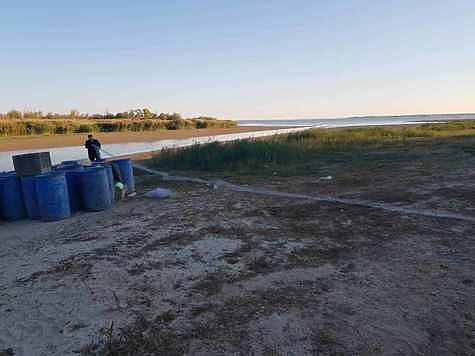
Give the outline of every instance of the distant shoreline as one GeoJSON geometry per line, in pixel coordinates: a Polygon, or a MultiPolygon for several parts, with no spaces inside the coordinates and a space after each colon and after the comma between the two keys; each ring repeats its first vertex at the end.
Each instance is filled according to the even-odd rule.
{"type": "MultiPolygon", "coordinates": [[[[435,114],[433,115],[416,115],[386,116],[379,120],[375,116],[371,117],[349,118],[332,119],[270,120],[251,120],[237,121],[239,126],[227,128],[213,128],[145,131],[129,131],[93,133],[103,144],[139,143],[152,142],[164,140],[175,140],[219,135],[243,133],[301,127],[323,128],[327,129],[336,128],[351,128],[377,126],[393,127],[429,123],[475,120],[475,114],[435,114]]],[[[38,150],[46,150],[56,148],[82,146],[88,133],[76,134],[42,135],[0,137],[0,152],[38,150]]]]}
{"type": "Polygon", "coordinates": [[[327,128],[337,127],[356,126],[392,125],[407,124],[431,123],[455,121],[475,120],[475,114],[424,114],[420,115],[406,115],[384,116],[362,116],[331,118],[302,118],[280,119],[249,119],[237,120],[239,126],[302,126],[309,126],[327,128]]]}
{"type": "Polygon", "coordinates": [[[291,117],[269,118],[246,118],[236,119],[235,121],[239,122],[254,121],[290,121],[288,120],[297,121],[328,120],[348,120],[369,119],[367,120],[376,119],[401,119],[414,120],[418,121],[420,119],[431,119],[435,121],[440,120],[445,120],[448,118],[458,120],[475,120],[475,113],[455,113],[451,114],[437,113],[431,114],[412,114],[390,115],[358,115],[354,116],[322,117],[291,117]]]}
{"type": "MultiPolygon", "coordinates": [[[[125,132],[95,133],[94,136],[98,138],[103,144],[115,144],[135,142],[150,142],[162,140],[168,140],[228,134],[259,131],[270,130],[275,130],[277,127],[265,126],[237,126],[239,127],[227,128],[195,129],[169,130],[148,131],[138,132],[125,132]]],[[[83,134],[55,135],[21,136],[0,138],[0,152],[4,152],[22,150],[31,150],[56,148],[63,147],[82,146],[87,137],[87,133],[83,134]]]]}

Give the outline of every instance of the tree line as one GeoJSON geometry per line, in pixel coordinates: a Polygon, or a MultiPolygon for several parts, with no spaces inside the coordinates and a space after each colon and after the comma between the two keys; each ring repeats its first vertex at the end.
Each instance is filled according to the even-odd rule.
{"type": "Polygon", "coordinates": [[[172,130],[185,129],[223,128],[236,127],[236,122],[229,120],[218,120],[214,118],[203,116],[185,119],[178,113],[169,114],[165,113],[157,114],[148,109],[135,109],[127,112],[99,114],[83,114],[73,110],[67,114],[50,113],[19,111],[13,110],[6,113],[0,113],[0,136],[54,135],[61,134],[104,132],[172,130]]]}
{"type": "MultiPolygon", "coordinates": [[[[141,109],[135,109],[127,111],[115,113],[109,113],[109,112],[102,114],[98,113],[94,114],[82,113],[76,110],[72,110],[68,113],[55,113],[51,112],[45,113],[41,111],[27,111],[11,110],[5,113],[0,113],[0,119],[7,120],[114,120],[112,119],[127,120],[180,120],[185,119],[178,113],[157,113],[147,108],[143,108],[141,109]]],[[[192,118],[194,119],[211,120],[217,120],[215,118],[204,116],[192,118]]]]}

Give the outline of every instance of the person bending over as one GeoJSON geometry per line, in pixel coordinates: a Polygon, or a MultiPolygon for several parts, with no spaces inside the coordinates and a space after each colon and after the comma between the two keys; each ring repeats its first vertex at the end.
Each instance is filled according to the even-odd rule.
{"type": "Polygon", "coordinates": [[[91,162],[93,161],[97,161],[101,160],[100,152],[101,146],[100,142],[96,139],[94,138],[92,134],[89,134],[88,137],[87,141],[85,142],[85,146],[88,151],[88,155],[91,162]]]}

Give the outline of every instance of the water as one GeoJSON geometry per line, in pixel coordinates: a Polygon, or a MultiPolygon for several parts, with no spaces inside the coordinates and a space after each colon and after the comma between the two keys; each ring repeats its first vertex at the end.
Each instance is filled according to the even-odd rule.
{"type": "Polygon", "coordinates": [[[432,115],[415,115],[393,116],[354,117],[342,118],[314,119],[290,119],[268,120],[254,119],[238,120],[240,126],[285,126],[318,127],[325,128],[340,127],[363,126],[386,125],[394,125],[411,124],[431,122],[443,122],[457,120],[475,120],[475,114],[436,114],[432,115]]]}
{"type": "MultiPolygon", "coordinates": [[[[284,129],[250,132],[231,134],[172,140],[165,140],[150,142],[135,142],[115,144],[103,144],[104,153],[108,152],[116,156],[127,155],[161,150],[165,148],[184,147],[192,145],[217,141],[222,142],[231,141],[239,139],[262,137],[282,133],[287,133],[300,131],[305,129],[303,126],[298,128],[284,129]]],[[[12,155],[45,151],[49,151],[51,154],[52,163],[55,164],[65,160],[81,160],[88,159],[87,150],[82,146],[70,146],[57,148],[24,150],[0,152],[0,171],[13,170],[12,155]]]]}
{"type": "MultiPolygon", "coordinates": [[[[275,130],[260,131],[193,138],[172,140],[164,140],[152,142],[135,142],[104,145],[104,151],[112,153],[115,156],[126,155],[160,150],[164,148],[184,147],[199,143],[204,143],[216,141],[225,142],[240,139],[262,137],[282,133],[294,132],[304,130],[308,127],[316,127],[325,128],[340,127],[386,125],[399,125],[420,123],[427,122],[442,122],[454,120],[469,119],[475,120],[475,114],[442,114],[438,115],[418,115],[396,116],[364,117],[341,118],[331,119],[306,119],[284,120],[242,120],[238,121],[239,125],[244,126],[276,126],[275,130]],[[285,126],[293,126],[294,128],[288,129],[278,128],[285,126]]],[[[59,163],[65,160],[80,160],[87,159],[87,151],[81,146],[73,146],[71,147],[66,147],[47,149],[24,150],[4,152],[0,152],[0,171],[9,170],[13,170],[12,156],[18,154],[46,151],[50,151],[53,164],[59,163]]]]}

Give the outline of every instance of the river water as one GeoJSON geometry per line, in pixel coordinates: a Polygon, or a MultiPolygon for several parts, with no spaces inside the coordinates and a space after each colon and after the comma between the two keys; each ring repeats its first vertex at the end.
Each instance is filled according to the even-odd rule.
{"type": "MultiPolygon", "coordinates": [[[[199,144],[218,141],[223,142],[241,139],[263,137],[283,133],[288,133],[301,131],[306,129],[306,127],[296,127],[296,128],[249,132],[192,138],[171,140],[163,140],[151,142],[135,142],[115,144],[103,144],[104,153],[103,151],[104,158],[108,156],[105,152],[109,152],[115,156],[134,154],[161,150],[165,148],[184,147],[199,144]]],[[[51,148],[47,149],[51,154],[51,158],[53,165],[65,160],[82,160],[88,158],[86,149],[82,146],[71,146],[67,147],[51,148]]],[[[30,149],[32,150],[23,150],[0,152],[0,171],[7,171],[13,169],[12,155],[45,151],[45,149],[30,149]]]]}
{"type": "Polygon", "coordinates": [[[424,122],[443,122],[457,120],[475,120],[475,114],[428,114],[426,115],[415,115],[393,116],[364,116],[358,117],[336,118],[310,119],[280,119],[276,120],[248,119],[238,121],[240,126],[307,126],[328,128],[333,127],[363,126],[384,125],[414,124],[424,122]]]}

